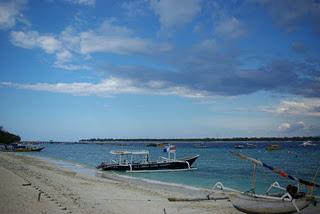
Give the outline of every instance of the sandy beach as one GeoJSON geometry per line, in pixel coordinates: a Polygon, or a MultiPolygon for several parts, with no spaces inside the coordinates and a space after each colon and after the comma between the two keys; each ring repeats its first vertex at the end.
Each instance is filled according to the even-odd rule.
{"type": "Polygon", "coordinates": [[[227,213],[231,214],[239,213],[227,200],[215,201],[187,202],[168,202],[167,197],[203,197],[208,193],[205,191],[188,190],[184,188],[167,186],[160,184],[150,184],[140,181],[120,179],[105,178],[109,176],[103,178],[76,173],[62,169],[46,161],[30,157],[8,153],[0,153],[0,213],[67,213],[119,213],[123,214],[154,213],[164,214],[185,213],[227,213]],[[41,199],[38,201],[39,193],[41,199]]]}
{"type": "MultiPolygon", "coordinates": [[[[140,179],[129,179],[115,176],[109,173],[97,173],[104,177],[92,176],[64,169],[48,161],[31,157],[19,155],[12,153],[0,153],[0,213],[10,214],[17,213],[27,213],[40,214],[47,213],[76,213],[83,214],[87,213],[98,214],[106,213],[111,214],[124,214],[157,213],[161,214],[196,213],[209,213],[213,214],[218,213],[234,214],[241,213],[232,207],[231,203],[226,200],[211,201],[175,202],[169,202],[168,197],[189,198],[205,197],[209,192],[204,189],[194,189],[181,186],[172,186],[168,184],[146,182],[140,179]]],[[[303,213],[320,213],[319,206],[315,207],[311,206],[310,208],[303,210],[303,213]]],[[[216,195],[213,197],[221,197],[222,195],[216,195]]]]}

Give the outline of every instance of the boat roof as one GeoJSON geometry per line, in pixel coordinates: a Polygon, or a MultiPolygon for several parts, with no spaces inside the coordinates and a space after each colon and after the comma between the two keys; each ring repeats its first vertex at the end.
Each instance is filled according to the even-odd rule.
{"type": "Polygon", "coordinates": [[[109,152],[114,155],[148,155],[149,153],[149,151],[145,150],[136,151],[122,150],[113,150],[109,152]]]}

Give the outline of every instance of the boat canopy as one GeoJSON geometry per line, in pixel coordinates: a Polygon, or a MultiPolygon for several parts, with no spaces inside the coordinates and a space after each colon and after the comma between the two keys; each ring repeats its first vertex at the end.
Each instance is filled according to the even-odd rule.
{"type": "Polygon", "coordinates": [[[149,151],[145,150],[136,151],[120,150],[113,150],[109,152],[114,155],[149,155],[149,151]]]}

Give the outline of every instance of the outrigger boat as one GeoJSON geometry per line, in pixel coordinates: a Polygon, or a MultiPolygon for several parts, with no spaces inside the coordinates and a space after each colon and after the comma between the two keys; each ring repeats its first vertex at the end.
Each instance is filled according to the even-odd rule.
{"type": "MultiPolygon", "coordinates": [[[[288,174],[281,170],[268,165],[260,161],[250,157],[244,155],[240,153],[232,153],[242,159],[251,161],[253,164],[252,189],[246,192],[243,192],[222,186],[224,185],[220,182],[215,184],[212,189],[213,193],[218,190],[219,190],[226,194],[235,208],[243,212],[251,214],[285,214],[299,212],[303,209],[309,206],[316,198],[312,195],[314,187],[320,188],[320,185],[314,182],[304,180],[288,174]],[[297,182],[298,184],[297,186],[289,185],[285,188],[281,187],[278,182],[274,182],[268,189],[264,195],[258,194],[257,195],[255,191],[256,187],[256,166],[262,166],[267,168],[277,173],[281,176],[292,180],[297,182]],[[304,185],[308,188],[308,193],[300,192],[299,187],[299,183],[304,185]],[[274,194],[270,193],[273,188],[283,191],[279,194],[274,194]]],[[[317,174],[315,174],[314,181],[317,174]]]]}
{"type": "Polygon", "coordinates": [[[149,151],[145,150],[139,151],[133,151],[121,150],[111,151],[110,153],[117,156],[117,160],[111,160],[112,163],[106,163],[102,162],[97,168],[103,170],[111,170],[133,172],[139,172],[162,171],[177,171],[197,169],[192,167],[193,164],[200,155],[195,155],[191,157],[182,158],[176,159],[176,150],[175,146],[170,145],[163,149],[168,153],[168,157],[161,157],[162,160],[158,161],[150,161],[149,155],[149,151]],[[140,156],[140,160],[137,160],[136,156],[140,156]],[[170,155],[173,154],[173,157],[170,155]]]}

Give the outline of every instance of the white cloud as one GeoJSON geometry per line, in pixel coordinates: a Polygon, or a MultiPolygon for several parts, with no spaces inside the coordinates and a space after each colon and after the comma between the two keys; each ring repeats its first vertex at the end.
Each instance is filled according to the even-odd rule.
{"type": "Polygon", "coordinates": [[[320,115],[320,99],[314,98],[302,98],[304,99],[296,100],[285,100],[280,102],[277,106],[271,107],[265,107],[261,108],[262,111],[279,114],[300,115],[315,116],[319,117],[320,115]]]}
{"type": "Polygon", "coordinates": [[[199,0],[150,0],[150,5],[153,10],[159,17],[162,32],[163,32],[171,31],[178,27],[182,26],[191,22],[196,15],[201,11],[201,7],[200,2],[199,0]]]}
{"type": "Polygon", "coordinates": [[[88,6],[92,6],[95,5],[96,1],[97,0],[65,0],[71,3],[76,4],[88,6]]]}
{"type": "Polygon", "coordinates": [[[281,124],[278,126],[278,130],[282,132],[293,133],[297,133],[305,131],[308,131],[308,126],[302,121],[298,121],[300,122],[291,123],[291,124],[287,122],[285,122],[281,124]]]}
{"type": "Polygon", "coordinates": [[[59,62],[65,62],[69,61],[72,57],[72,53],[71,55],[70,51],[64,49],[64,50],[61,51],[56,54],[56,57],[59,62]]]}
{"type": "Polygon", "coordinates": [[[73,83],[46,83],[24,84],[20,84],[8,82],[4,82],[0,83],[0,86],[6,87],[10,87],[29,90],[42,91],[54,92],[59,93],[65,93],[74,95],[78,95],[87,96],[92,95],[108,97],[117,94],[144,94],[155,95],[172,96],[176,96],[192,98],[202,98],[207,96],[204,92],[192,90],[185,87],[168,85],[166,83],[158,81],[149,81],[145,83],[142,83],[137,80],[111,77],[98,83],[79,82],[73,83]]]}
{"type": "Polygon", "coordinates": [[[286,122],[281,124],[278,126],[278,128],[281,132],[282,131],[288,130],[291,126],[289,123],[286,122]]]}
{"type": "Polygon", "coordinates": [[[22,14],[20,12],[24,7],[27,1],[25,0],[18,0],[14,1],[6,1],[0,2],[0,29],[7,29],[11,28],[15,26],[17,21],[21,20],[25,20],[22,18],[22,14]]]}
{"type": "Polygon", "coordinates": [[[61,32],[59,36],[59,40],[62,42],[64,47],[75,52],[80,52],[80,38],[77,31],[73,28],[69,26],[68,26],[61,32]]]}
{"type": "Polygon", "coordinates": [[[29,49],[35,48],[39,48],[48,54],[56,54],[56,60],[54,64],[54,67],[66,70],[75,70],[90,69],[88,66],[71,64],[74,57],[79,57],[86,59],[90,58],[89,54],[97,52],[119,54],[131,54],[135,53],[142,54],[151,54],[161,52],[166,52],[172,49],[171,45],[167,43],[155,43],[148,39],[133,36],[133,32],[131,29],[121,26],[115,25],[115,20],[110,19],[102,23],[98,28],[80,32],[71,27],[68,27],[58,35],[41,34],[37,31],[11,31],[10,35],[11,43],[16,46],[29,49]]]}
{"type": "Polygon", "coordinates": [[[34,48],[38,48],[42,49],[45,53],[50,54],[56,54],[56,60],[53,66],[57,68],[69,71],[84,70],[88,70],[91,68],[85,65],[72,64],[73,54],[72,52],[77,53],[79,44],[77,44],[80,40],[68,34],[68,30],[63,32],[59,37],[51,35],[41,35],[36,31],[25,31],[27,32],[19,31],[12,31],[10,34],[12,44],[19,47],[31,49],[34,48]]]}
{"type": "Polygon", "coordinates": [[[61,49],[61,45],[60,41],[59,41],[52,36],[39,36],[37,40],[37,42],[40,48],[41,48],[47,53],[54,53],[60,49],[61,49]]]}
{"type": "Polygon", "coordinates": [[[137,53],[142,54],[153,53],[158,51],[162,51],[160,52],[171,50],[171,46],[165,43],[163,44],[154,44],[151,40],[144,38],[135,37],[132,30],[126,27],[116,25],[114,20],[107,20],[101,24],[99,28],[82,32],[79,33],[80,51],[82,54],[86,54],[96,52],[100,52],[120,54],[128,54],[137,53]]]}
{"type": "Polygon", "coordinates": [[[69,71],[87,70],[88,70],[92,69],[90,67],[85,65],[81,65],[75,64],[67,63],[63,61],[56,60],[54,64],[54,67],[57,68],[69,71]]]}
{"type": "Polygon", "coordinates": [[[237,18],[233,17],[225,17],[222,19],[216,24],[215,33],[223,37],[231,38],[232,39],[236,39],[244,35],[245,33],[245,28],[244,26],[237,18]]]}
{"type": "Polygon", "coordinates": [[[37,47],[42,49],[43,50],[47,53],[53,53],[60,49],[61,47],[61,42],[57,40],[54,36],[48,35],[43,35],[45,36],[39,35],[40,34],[36,31],[29,31],[25,32],[19,31],[14,31],[10,32],[11,42],[16,46],[24,48],[33,48],[37,47]]]}

